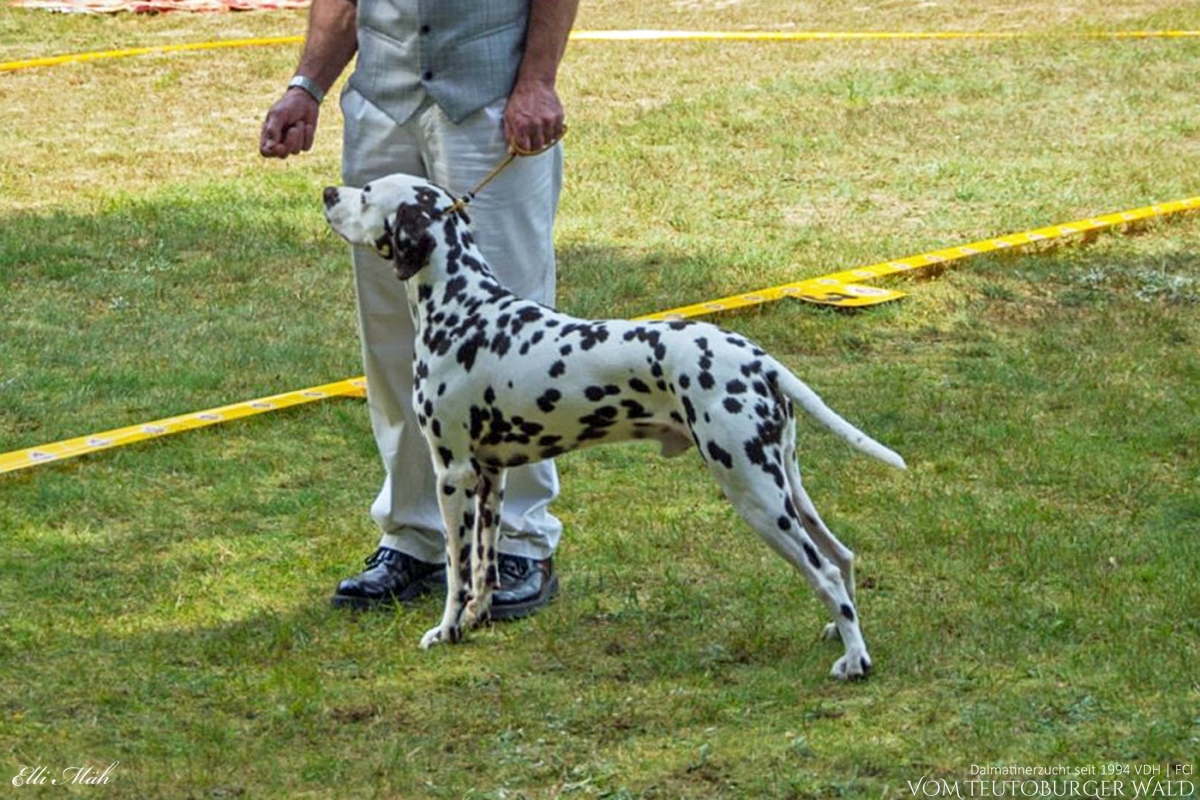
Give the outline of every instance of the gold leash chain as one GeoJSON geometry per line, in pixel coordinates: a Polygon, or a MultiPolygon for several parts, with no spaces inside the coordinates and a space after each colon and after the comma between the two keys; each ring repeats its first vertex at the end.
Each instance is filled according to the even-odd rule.
{"type": "Polygon", "coordinates": [[[514,143],[510,143],[507,156],[483,178],[476,185],[473,189],[457,199],[444,213],[460,214],[482,189],[496,177],[518,157],[536,156],[549,150],[561,142],[567,132],[567,127],[565,123],[558,137],[537,150],[526,150],[521,148],[514,143]]]}

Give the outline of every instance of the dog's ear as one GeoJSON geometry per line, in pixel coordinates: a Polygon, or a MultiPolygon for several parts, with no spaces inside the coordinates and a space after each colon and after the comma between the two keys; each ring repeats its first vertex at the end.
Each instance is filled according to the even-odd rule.
{"type": "Polygon", "coordinates": [[[434,220],[425,204],[404,202],[399,205],[395,213],[394,222],[383,238],[390,239],[391,258],[394,262],[397,275],[401,281],[407,280],[425,266],[436,244],[436,238],[428,231],[434,220]]]}

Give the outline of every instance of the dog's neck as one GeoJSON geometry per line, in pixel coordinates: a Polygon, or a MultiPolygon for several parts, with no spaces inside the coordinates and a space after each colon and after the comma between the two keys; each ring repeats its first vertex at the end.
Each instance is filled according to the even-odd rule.
{"type": "Polygon", "coordinates": [[[430,230],[435,242],[426,262],[405,284],[411,311],[420,328],[425,332],[439,311],[446,317],[474,314],[484,302],[496,302],[513,295],[498,281],[475,242],[472,232],[457,214],[447,214],[444,218],[435,221],[430,230]]]}

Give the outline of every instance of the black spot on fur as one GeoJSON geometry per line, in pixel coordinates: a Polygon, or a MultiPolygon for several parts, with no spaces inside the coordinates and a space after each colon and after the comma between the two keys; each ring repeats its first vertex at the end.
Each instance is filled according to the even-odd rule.
{"type": "Polygon", "coordinates": [[[732,455],[714,442],[710,441],[707,446],[707,450],[710,457],[721,464],[728,469],[733,469],[733,463],[732,455]]]}
{"type": "Polygon", "coordinates": [[[550,388],[545,391],[536,401],[538,408],[545,413],[549,414],[553,412],[557,403],[562,397],[561,392],[556,389],[550,388]]]}
{"type": "Polygon", "coordinates": [[[448,305],[459,298],[467,286],[467,281],[465,277],[458,276],[446,283],[442,303],[443,306],[448,305]]]}
{"type": "Polygon", "coordinates": [[[652,418],[654,415],[638,402],[631,399],[624,399],[619,404],[626,409],[626,415],[628,419],[639,419],[652,418]]]}
{"type": "Polygon", "coordinates": [[[681,402],[685,410],[687,417],[689,425],[696,423],[697,417],[695,407],[687,396],[681,397],[681,402]]]}
{"type": "Polygon", "coordinates": [[[594,409],[592,413],[581,418],[579,421],[583,425],[591,427],[607,427],[612,425],[619,415],[618,408],[611,406],[602,406],[594,409]]]}
{"type": "Polygon", "coordinates": [[[505,356],[511,347],[512,339],[505,333],[501,331],[494,336],[491,345],[491,351],[500,357],[505,356]]]}
{"type": "Polygon", "coordinates": [[[763,443],[759,437],[746,442],[744,445],[744,450],[751,463],[757,465],[762,466],[766,464],[767,460],[763,443]]]}
{"type": "Polygon", "coordinates": [[[469,372],[472,368],[478,353],[479,349],[487,344],[487,339],[481,334],[477,333],[464,341],[459,347],[456,353],[456,358],[459,364],[463,366],[464,370],[469,372]]]}
{"type": "Polygon", "coordinates": [[[482,436],[484,425],[488,418],[488,414],[484,409],[474,406],[469,409],[469,417],[468,432],[470,437],[474,440],[478,441],[482,436]]]}

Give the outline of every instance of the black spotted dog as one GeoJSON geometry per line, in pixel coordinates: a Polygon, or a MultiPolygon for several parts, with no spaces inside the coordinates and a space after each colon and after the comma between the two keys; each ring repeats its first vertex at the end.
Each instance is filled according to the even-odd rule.
{"type": "Polygon", "coordinates": [[[447,544],[447,599],[441,623],[422,636],[421,647],[460,640],[463,630],[484,620],[497,579],[496,539],[507,468],[557,456],[585,446],[635,439],[657,439],[667,457],[696,446],[727,499],[766,542],[805,576],[835,621],[824,632],[846,646],[831,672],[839,679],[863,678],[872,667],[856,613],[851,552],[829,531],[803,488],[796,459],[792,401],[856,448],[900,469],[904,459],[845,421],[780,363],[743,337],[704,323],[579,320],[512,294],[497,281],[473,240],[466,215],[449,193],[419,178],[394,174],[361,188],[326,188],[324,213],[333,229],[352,244],[372,248],[392,262],[405,287],[417,330],[414,406],[434,459],[447,544]]]}

